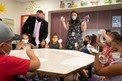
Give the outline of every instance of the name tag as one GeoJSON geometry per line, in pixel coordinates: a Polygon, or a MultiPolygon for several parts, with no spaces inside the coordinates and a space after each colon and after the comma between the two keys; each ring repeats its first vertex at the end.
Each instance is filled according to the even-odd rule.
{"type": "Polygon", "coordinates": [[[72,36],[75,36],[75,32],[72,32],[72,36]]]}
{"type": "Polygon", "coordinates": [[[77,41],[75,44],[75,47],[79,46],[78,45],[77,41]]]}

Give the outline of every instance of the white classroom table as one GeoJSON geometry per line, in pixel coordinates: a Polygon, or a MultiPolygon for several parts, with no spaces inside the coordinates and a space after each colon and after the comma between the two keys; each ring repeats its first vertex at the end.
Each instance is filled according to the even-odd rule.
{"type": "MultiPolygon", "coordinates": [[[[71,50],[54,49],[53,49],[34,49],[34,52],[35,54],[39,59],[41,63],[41,65],[39,69],[36,70],[39,72],[50,74],[53,74],[63,76],[63,77],[68,75],[88,65],[94,62],[94,56],[92,55],[87,54],[82,52],[71,50]]],[[[11,56],[14,56],[26,59],[29,59],[27,55],[26,56],[26,51],[24,50],[12,50],[10,53],[11,56]]]]}

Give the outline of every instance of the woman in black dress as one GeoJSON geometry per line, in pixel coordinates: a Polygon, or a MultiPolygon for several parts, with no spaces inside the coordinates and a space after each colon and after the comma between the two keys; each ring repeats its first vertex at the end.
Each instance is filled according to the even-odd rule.
{"type": "Polygon", "coordinates": [[[66,30],[68,30],[68,33],[66,43],[65,48],[71,50],[79,50],[81,47],[82,49],[83,43],[82,33],[85,31],[86,31],[87,27],[87,24],[85,19],[81,22],[79,18],[79,15],[77,11],[72,11],[71,14],[70,21],[66,23],[65,20],[65,19],[63,16],[61,19],[63,25],[66,30]]]}

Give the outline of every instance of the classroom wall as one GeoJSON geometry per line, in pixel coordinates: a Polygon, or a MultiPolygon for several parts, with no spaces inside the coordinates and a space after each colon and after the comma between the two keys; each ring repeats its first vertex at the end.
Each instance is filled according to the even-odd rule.
{"type": "MultiPolygon", "coordinates": [[[[42,10],[43,10],[46,15],[46,19],[47,21],[51,20],[49,18],[49,11],[66,10],[64,9],[59,8],[60,2],[59,4],[59,0],[40,0],[33,2],[27,2],[23,3],[17,2],[13,0],[0,0],[0,5],[2,2],[6,8],[6,12],[2,13],[0,13],[0,17],[3,18],[9,18],[14,19],[14,32],[20,34],[20,19],[21,15],[30,14],[35,14],[37,10],[41,9],[42,10]]],[[[71,0],[64,0],[62,1],[68,2],[71,0]]],[[[113,1],[112,4],[116,3],[115,2],[115,0],[111,0],[113,1]]],[[[99,3],[103,5],[103,2],[99,3]]],[[[79,1],[81,0],[76,0],[79,1]]]]}
{"type": "MultiPolygon", "coordinates": [[[[21,15],[30,14],[35,14],[37,10],[41,9],[42,10],[43,10],[46,15],[46,19],[49,23],[49,34],[51,31],[50,32],[51,27],[50,29],[51,25],[51,20],[50,22],[51,18],[51,14],[50,16],[49,11],[53,12],[52,11],[56,12],[61,11],[59,10],[66,11],[68,9],[69,11],[70,8],[63,8],[65,9],[60,8],[60,2],[61,0],[40,0],[41,1],[30,2],[22,3],[21,6],[21,15]]],[[[101,2],[97,5],[95,6],[102,5],[107,5],[116,4],[116,1],[114,0],[112,0],[112,3],[111,4],[107,3],[109,4],[104,4],[104,0],[100,0],[101,2]]],[[[72,1],[70,0],[63,0],[61,1],[64,1],[66,4],[72,1]]],[[[81,0],[79,0],[75,1],[77,0],[72,0],[78,3],[79,6],[81,3],[80,4],[81,0]]],[[[84,7],[89,7],[94,5],[90,5],[90,3],[87,4],[89,5],[84,7]]],[[[81,10],[82,10],[83,7],[80,6],[81,10]]]]}
{"type": "Polygon", "coordinates": [[[3,5],[5,9],[3,13],[2,11],[0,14],[0,19],[1,17],[4,21],[4,18],[13,19],[14,21],[14,30],[12,30],[16,33],[19,33],[19,25],[20,23],[19,18],[20,20],[19,12],[20,6],[18,5],[22,5],[21,4],[13,0],[0,0],[0,4],[3,5]]]}
{"type": "Polygon", "coordinates": [[[39,0],[41,1],[30,2],[22,3],[21,6],[21,15],[30,14],[35,14],[37,10],[40,10],[38,9],[42,10],[43,10],[43,11],[46,15],[46,19],[48,22],[48,11],[51,11],[60,9],[59,6],[59,1],[57,0],[52,0],[54,1],[48,0],[39,0]]]}
{"type": "Polygon", "coordinates": [[[99,6],[108,5],[117,4],[121,4],[122,2],[117,3],[116,0],[109,0],[113,3],[106,3],[105,5],[105,1],[110,1],[108,0],[95,0],[97,1],[101,1],[99,3],[95,5],[91,5],[90,1],[94,1],[93,0],[87,1],[87,4],[89,4],[85,6],[81,6],[81,1],[83,0],[38,0],[36,1],[26,2],[21,4],[21,10],[20,8],[21,12],[21,15],[29,14],[33,14],[37,12],[36,11],[40,9],[44,11],[45,14],[46,12],[46,20],[48,20],[48,12],[51,11],[65,10],[70,9],[80,8],[87,7],[99,6]],[[72,3],[72,1],[75,2],[76,6],[77,4],[77,7],[69,8],[68,9],[69,3],[72,3]],[[60,8],[60,1],[63,1],[65,4],[65,8],[60,8]]]}

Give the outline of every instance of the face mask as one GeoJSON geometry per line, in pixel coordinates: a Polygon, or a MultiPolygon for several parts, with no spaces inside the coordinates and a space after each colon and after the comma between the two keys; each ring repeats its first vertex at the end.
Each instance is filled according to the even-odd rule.
{"type": "Polygon", "coordinates": [[[38,17],[37,18],[38,23],[39,22],[43,20],[44,19],[42,19],[38,17]]]}
{"type": "Polygon", "coordinates": [[[77,19],[77,16],[72,16],[72,19],[75,20],[77,19]]]}
{"type": "Polygon", "coordinates": [[[26,44],[28,43],[28,40],[23,39],[22,41],[26,44]]]}
{"type": "Polygon", "coordinates": [[[120,52],[113,52],[112,55],[113,59],[115,60],[120,58],[121,54],[120,52]]]}

